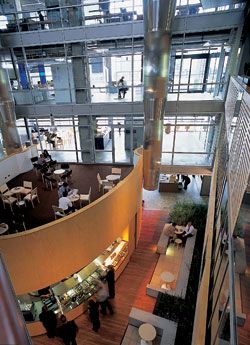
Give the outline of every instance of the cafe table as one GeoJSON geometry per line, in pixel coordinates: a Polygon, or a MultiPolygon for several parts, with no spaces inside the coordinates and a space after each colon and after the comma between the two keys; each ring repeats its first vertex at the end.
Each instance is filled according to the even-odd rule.
{"type": "Polygon", "coordinates": [[[80,198],[79,194],[71,194],[73,195],[69,195],[68,197],[72,203],[73,203],[77,202],[80,198]]]}
{"type": "Polygon", "coordinates": [[[143,323],[139,328],[139,330],[138,331],[141,338],[141,345],[152,345],[152,341],[155,339],[156,335],[156,330],[154,326],[148,323],[143,323]]]}
{"type": "Polygon", "coordinates": [[[171,286],[169,284],[173,282],[175,278],[174,279],[174,275],[170,272],[166,271],[163,271],[160,276],[161,278],[164,282],[161,287],[162,289],[171,290],[171,286]]]}
{"type": "Polygon", "coordinates": [[[112,175],[107,175],[106,177],[106,181],[107,180],[110,182],[115,182],[120,180],[121,176],[122,175],[110,174],[112,175]]]}
{"type": "Polygon", "coordinates": [[[15,187],[10,190],[11,194],[12,195],[16,195],[18,200],[22,199],[21,198],[20,196],[25,189],[25,188],[21,186],[16,186],[18,187],[15,187]]]}
{"type": "Polygon", "coordinates": [[[54,175],[56,175],[60,178],[58,179],[61,179],[61,174],[62,176],[65,172],[65,170],[63,169],[58,169],[54,171],[54,175]]]}

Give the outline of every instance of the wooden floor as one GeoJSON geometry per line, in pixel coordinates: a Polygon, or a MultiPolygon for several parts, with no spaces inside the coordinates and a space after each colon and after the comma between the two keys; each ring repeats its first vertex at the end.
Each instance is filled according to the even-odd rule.
{"type": "MultiPolygon", "coordinates": [[[[116,284],[116,297],[114,303],[115,314],[112,316],[108,315],[104,317],[101,315],[101,328],[97,334],[93,331],[85,313],[75,320],[80,329],[77,337],[77,345],[119,345],[122,339],[127,326],[129,314],[132,306],[142,309],[146,311],[152,312],[155,304],[155,299],[146,295],[146,286],[150,281],[156,264],[159,257],[155,252],[156,246],[163,226],[166,221],[167,215],[167,211],[156,211],[144,210],[143,214],[141,235],[136,249],[133,254],[129,263],[116,284]]],[[[32,338],[33,345],[46,345],[44,344],[58,345],[62,343],[59,339],[48,339],[46,335],[32,338]]]]}
{"type": "Polygon", "coordinates": [[[249,224],[245,224],[245,237],[244,235],[245,243],[246,254],[247,268],[246,273],[245,275],[241,275],[241,291],[242,299],[243,311],[247,316],[247,318],[243,327],[239,327],[237,328],[238,334],[238,344],[241,345],[249,345],[250,343],[250,224],[248,223],[249,224]]]}

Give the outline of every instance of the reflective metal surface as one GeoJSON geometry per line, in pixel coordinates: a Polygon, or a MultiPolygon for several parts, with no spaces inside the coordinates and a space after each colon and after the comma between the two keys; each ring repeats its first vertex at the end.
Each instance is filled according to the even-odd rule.
{"type": "Polygon", "coordinates": [[[161,159],[162,136],[163,130],[163,117],[166,99],[168,70],[169,68],[169,58],[171,46],[171,29],[175,8],[176,0],[144,0],[144,107],[145,119],[144,150],[143,156],[144,164],[144,188],[148,190],[154,190],[158,188],[158,183],[161,159]]]}
{"type": "Polygon", "coordinates": [[[17,302],[16,296],[10,280],[10,278],[5,265],[3,261],[2,255],[0,253],[0,304],[1,308],[0,327],[0,344],[10,344],[31,345],[32,343],[26,328],[26,325],[17,302]]]}
{"type": "Polygon", "coordinates": [[[3,139],[3,144],[7,154],[8,155],[18,152],[22,150],[20,138],[17,130],[16,123],[15,108],[14,103],[11,98],[9,91],[8,83],[8,79],[4,70],[0,68],[0,126],[3,139]]]}

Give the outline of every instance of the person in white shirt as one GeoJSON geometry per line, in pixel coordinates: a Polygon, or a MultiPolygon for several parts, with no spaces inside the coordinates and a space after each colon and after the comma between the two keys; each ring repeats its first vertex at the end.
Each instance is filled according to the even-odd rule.
{"type": "Polygon", "coordinates": [[[191,237],[193,236],[195,231],[193,226],[191,222],[189,221],[186,226],[184,230],[184,232],[182,236],[183,245],[185,245],[187,238],[191,237]]]}
{"type": "Polygon", "coordinates": [[[62,208],[63,209],[65,213],[69,213],[70,211],[74,211],[74,209],[72,203],[68,197],[68,192],[66,191],[64,191],[62,196],[63,197],[59,198],[59,208],[62,208]]]}
{"type": "Polygon", "coordinates": [[[96,280],[97,285],[99,288],[95,295],[96,299],[96,300],[101,307],[101,311],[102,315],[106,315],[107,313],[107,309],[108,309],[110,314],[112,315],[114,312],[111,304],[109,301],[109,297],[108,288],[107,284],[105,284],[101,281],[100,280],[96,280]]]}

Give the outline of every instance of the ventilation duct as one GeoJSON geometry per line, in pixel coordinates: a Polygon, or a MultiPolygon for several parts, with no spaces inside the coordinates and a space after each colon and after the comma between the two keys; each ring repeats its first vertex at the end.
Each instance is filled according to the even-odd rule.
{"type": "Polygon", "coordinates": [[[167,81],[169,65],[169,60],[171,45],[171,31],[175,8],[176,0],[144,0],[144,90],[144,111],[145,121],[144,144],[143,158],[144,180],[144,188],[148,190],[156,190],[158,186],[159,173],[160,169],[163,126],[163,117],[165,105],[167,89],[167,81]]]}
{"type": "Polygon", "coordinates": [[[16,122],[15,109],[14,104],[9,93],[8,80],[6,73],[3,69],[0,69],[0,127],[3,139],[3,145],[6,150],[7,155],[8,155],[22,151],[20,138],[16,126],[16,122]]]}

